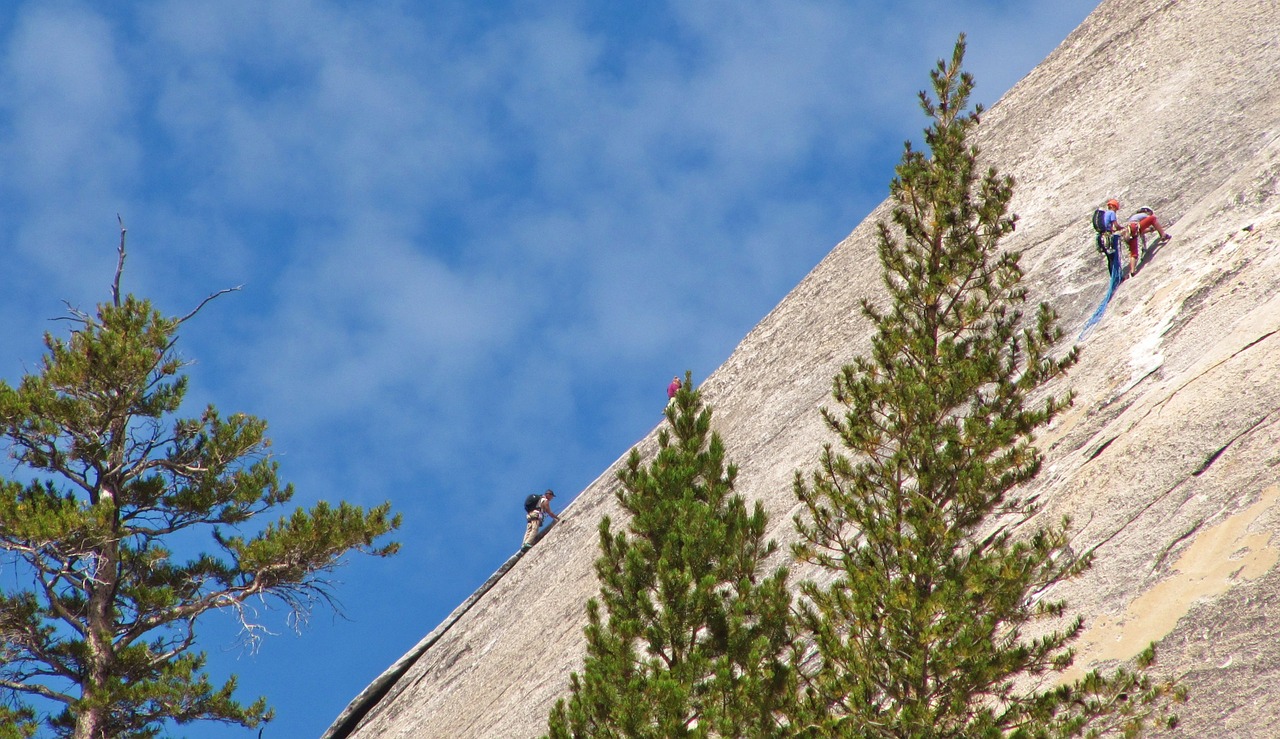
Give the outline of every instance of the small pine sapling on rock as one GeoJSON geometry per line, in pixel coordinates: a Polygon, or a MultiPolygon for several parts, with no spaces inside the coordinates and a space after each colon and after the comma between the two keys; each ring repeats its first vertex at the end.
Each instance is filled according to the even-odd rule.
{"type": "Polygon", "coordinates": [[[633,449],[619,477],[618,501],[630,517],[625,530],[616,530],[607,516],[600,525],[601,555],[595,564],[602,591],[587,604],[587,656],[582,671],[571,676],[571,696],[556,703],[549,720],[550,738],[587,737],[786,737],[782,717],[796,695],[789,660],[791,644],[787,626],[790,600],[783,568],[765,576],[761,570],[777,546],[765,537],[767,517],[759,501],[751,511],[734,489],[737,467],[727,463],[720,436],[711,431],[712,412],[688,377],[665,412],[667,426],[659,432],[657,454],[646,467],[639,451],[633,449]]]}

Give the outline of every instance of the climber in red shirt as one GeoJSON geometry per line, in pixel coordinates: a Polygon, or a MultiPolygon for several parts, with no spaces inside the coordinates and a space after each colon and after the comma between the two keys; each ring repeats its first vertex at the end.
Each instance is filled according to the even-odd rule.
{"type": "Polygon", "coordinates": [[[1159,233],[1159,243],[1168,241],[1170,237],[1164,229],[1150,207],[1143,206],[1129,218],[1128,222],[1122,227],[1122,232],[1128,246],[1130,255],[1130,277],[1136,274],[1138,263],[1138,240],[1140,235],[1153,230],[1159,233]]]}

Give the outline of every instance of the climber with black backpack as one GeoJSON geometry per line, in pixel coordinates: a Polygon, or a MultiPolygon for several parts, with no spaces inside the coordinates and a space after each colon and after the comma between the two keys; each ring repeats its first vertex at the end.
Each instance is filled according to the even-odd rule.
{"type": "Polygon", "coordinates": [[[555,522],[559,522],[559,516],[550,509],[550,501],[555,495],[551,489],[547,489],[544,494],[532,494],[526,497],[525,501],[526,523],[526,530],[521,549],[522,553],[532,547],[538,536],[544,515],[549,515],[555,522]]]}
{"type": "Polygon", "coordinates": [[[1096,246],[1098,251],[1106,257],[1108,274],[1112,276],[1120,275],[1119,250],[1121,236],[1119,232],[1123,227],[1118,220],[1118,212],[1121,204],[1117,199],[1113,198],[1108,200],[1104,206],[1095,210],[1092,221],[1096,234],[1096,246]]]}

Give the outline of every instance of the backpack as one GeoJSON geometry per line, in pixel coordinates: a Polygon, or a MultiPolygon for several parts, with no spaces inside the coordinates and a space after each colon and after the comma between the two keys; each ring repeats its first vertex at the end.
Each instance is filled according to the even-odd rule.
{"type": "Polygon", "coordinates": [[[1109,211],[1105,208],[1099,208],[1094,211],[1092,219],[1092,224],[1096,233],[1096,247],[1098,252],[1107,255],[1115,254],[1118,237],[1114,237],[1110,235],[1110,231],[1105,227],[1105,215],[1109,211]]]}
{"type": "Polygon", "coordinates": [[[524,508],[527,513],[533,512],[538,506],[541,500],[542,496],[538,494],[530,494],[525,498],[524,508]]]}
{"type": "Polygon", "coordinates": [[[1092,219],[1092,225],[1097,233],[1101,234],[1107,231],[1105,224],[1105,215],[1108,211],[1104,208],[1099,208],[1095,210],[1092,219]]]}

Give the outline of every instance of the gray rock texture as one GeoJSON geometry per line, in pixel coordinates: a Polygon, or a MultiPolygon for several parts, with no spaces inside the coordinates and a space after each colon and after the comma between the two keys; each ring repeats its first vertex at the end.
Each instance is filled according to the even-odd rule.
{"type": "MultiPolygon", "coordinates": [[[[1075,550],[1097,550],[1094,569],[1056,592],[1088,620],[1077,663],[1085,667],[1131,658],[1151,640],[1159,644],[1161,674],[1179,676],[1192,693],[1174,737],[1280,737],[1280,506],[1280,57],[1280,3],[1275,0],[1106,0],[1051,55],[986,113],[979,136],[986,159],[1019,181],[1012,209],[1022,218],[1007,247],[1021,250],[1033,299],[1055,306],[1073,342],[1106,288],[1103,260],[1094,252],[1089,214],[1107,196],[1119,197],[1126,215],[1142,204],[1153,206],[1175,238],[1149,256],[1138,276],[1120,287],[1101,321],[1080,343],[1083,355],[1065,383],[1078,394],[1074,407],[1037,440],[1047,458],[1043,474],[1021,494],[1038,497],[1045,522],[1069,513],[1076,525],[1075,550]]],[[[583,660],[584,601],[598,591],[593,572],[599,518],[614,515],[615,464],[584,490],[542,542],[502,571],[351,706],[326,737],[534,737],[545,731],[547,713],[583,660]]],[[[739,464],[738,490],[766,504],[777,540],[791,541],[792,475],[813,465],[822,444],[833,440],[818,419],[838,367],[867,349],[871,328],[857,308],[860,298],[881,296],[872,226],[885,212],[883,205],[825,258],[757,327],[704,385],[732,460],[739,464]]],[[[654,447],[652,433],[639,446],[654,447]]]]}

